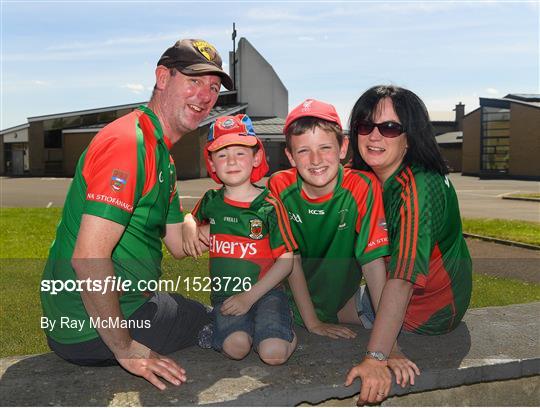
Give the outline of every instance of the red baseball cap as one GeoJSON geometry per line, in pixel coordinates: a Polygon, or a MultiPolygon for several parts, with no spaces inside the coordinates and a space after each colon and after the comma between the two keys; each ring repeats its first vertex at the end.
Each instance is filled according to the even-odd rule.
{"type": "Polygon", "coordinates": [[[335,108],[333,105],[313,99],[307,99],[292,110],[288,115],[283,130],[284,135],[292,123],[298,119],[304,117],[314,117],[326,120],[327,121],[335,123],[342,129],[341,121],[335,108]]]}
{"type": "Polygon", "coordinates": [[[250,180],[252,183],[258,181],[265,176],[269,169],[267,162],[264,148],[262,142],[256,137],[252,122],[248,115],[244,114],[239,114],[234,116],[226,116],[220,117],[211,125],[208,136],[208,141],[204,149],[204,153],[207,171],[214,181],[221,184],[221,180],[217,177],[216,173],[212,171],[210,163],[210,153],[232,145],[238,145],[252,147],[257,145],[262,153],[262,159],[260,165],[253,168],[250,180]]]}

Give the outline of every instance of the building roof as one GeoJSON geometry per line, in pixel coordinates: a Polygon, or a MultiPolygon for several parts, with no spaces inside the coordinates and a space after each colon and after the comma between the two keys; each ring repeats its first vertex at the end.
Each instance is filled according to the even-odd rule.
{"type": "Polygon", "coordinates": [[[29,127],[29,124],[27,123],[25,124],[17,125],[9,128],[3,129],[5,130],[0,131],[0,135],[3,135],[8,133],[15,132],[25,129],[29,127]]]}
{"type": "MultiPolygon", "coordinates": [[[[246,109],[248,105],[246,102],[245,104],[241,104],[221,106],[215,106],[210,112],[209,116],[199,124],[199,127],[205,126],[215,120],[217,117],[227,115],[233,115],[242,111],[246,109]]],[[[108,124],[96,124],[93,125],[75,128],[65,129],[62,130],[62,133],[67,134],[79,133],[98,132],[108,124]]],[[[135,108],[141,104],[139,104],[133,107],[135,108]]]]}
{"type": "Polygon", "coordinates": [[[449,132],[441,134],[437,136],[436,135],[436,140],[439,145],[458,144],[462,144],[463,142],[463,132],[461,131],[456,131],[452,132],[449,132]]]}
{"type": "Polygon", "coordinates": [[[480,98],[480,106],[493,107],[504,108],[509,109],[511,103],[514,103],[531,107],[540,108],[540,94],[509,94],[502,98],[480,98]]]}

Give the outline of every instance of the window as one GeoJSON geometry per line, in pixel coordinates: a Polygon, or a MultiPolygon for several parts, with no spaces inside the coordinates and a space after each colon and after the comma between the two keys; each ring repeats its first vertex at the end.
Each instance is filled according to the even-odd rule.
{"type": "Polygon", "coordinates": [[[481,145],[481,171],[486,173],[501,174],[506,174],[508,171],[509,157],[510,117],[510,110],[506,108],[482,107],[482,122],[481,145]]]}
{"type": "Polygon", "coordinates": [[[49,130],[44,132],[44,147],[47,148],[61,148],[62,146],[62,129],[57,129],[53,130],[49,130]]]}

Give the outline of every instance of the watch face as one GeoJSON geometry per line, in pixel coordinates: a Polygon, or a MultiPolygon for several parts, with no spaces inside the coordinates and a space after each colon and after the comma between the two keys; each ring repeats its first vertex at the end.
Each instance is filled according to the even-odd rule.
{"type": "Polygon", "coordinates": [[[381,352],[378,351],[374,352],[369,352],[369,350],[366,354],[375,359],[379,361],[384,361],[387,359],[385,355],[381,352]]]}

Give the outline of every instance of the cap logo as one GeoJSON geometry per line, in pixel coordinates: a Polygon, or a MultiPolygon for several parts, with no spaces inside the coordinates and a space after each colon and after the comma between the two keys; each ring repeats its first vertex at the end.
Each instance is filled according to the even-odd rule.
{"type": "Polygon", "coordinates": [[[194,40],[193,45],[208,61],[212,61],[215,59],[217,52],[215,48],[212,45],[205,41],[199,40],[201,41],[195,41],[194,40]]]}
{"type": "Polygon", "coordinates": [[[302,104],[303,108],[302,111],[307,111],[311,109],[311,106],[313,102],[313,100],[307,100],[302,104]]]}
{"type": "Polygon", "coordinates": [[[229,129],[234,127],[235,125],[235,121],[232,119],[228,119],[221,123],[221,127],[224,129],[229,129]]]}

